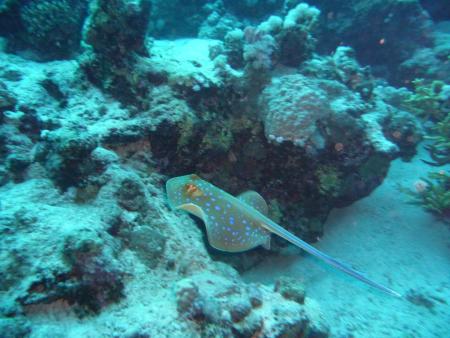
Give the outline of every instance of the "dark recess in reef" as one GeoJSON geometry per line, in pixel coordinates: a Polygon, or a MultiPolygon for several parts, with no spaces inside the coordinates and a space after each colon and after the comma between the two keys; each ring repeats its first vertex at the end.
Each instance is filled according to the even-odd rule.
{"type": "Polygon", "coordinates": [[[435,21],[443,21],[450,20],[450,2],[447,0],[421,0],[420,2],[423,7],[430,15],[433,19],[435,21]]]}

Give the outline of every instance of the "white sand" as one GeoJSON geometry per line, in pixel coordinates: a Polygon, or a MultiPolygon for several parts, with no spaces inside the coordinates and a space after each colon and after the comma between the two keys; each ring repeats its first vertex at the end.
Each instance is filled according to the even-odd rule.
{"type": "Polygon", "coordinates": [[[349,263],[375,280],[405,295],[412,290],[430,300],[434,305],[431,309],[421,305],[413,304],[405,298],[397,299],[365,285],[329,267],[310,256],[291,248],[279,256],[259,266],[245,275],[246,280],[272,284],[280,275],[286,275],[296,278],[305,285],[307,295],[318,302],[331,328],[332,337],[346,337],[350,334],[354,337],[450,337],[450,228],[420,207],[406,203],[410,198],[396,188],[398,184],[411,188],[415,181],[426,176],[427,171],[436,171],[444,169],[430,167],[421,162],[419,158],[427,158],[427,153],[422,149],[410,164],[399,160],[394,161],[384,182],[369,196],[346,208],[333,211],[326,224],[324,237],[315,246],[331,255],[349,263]]]}

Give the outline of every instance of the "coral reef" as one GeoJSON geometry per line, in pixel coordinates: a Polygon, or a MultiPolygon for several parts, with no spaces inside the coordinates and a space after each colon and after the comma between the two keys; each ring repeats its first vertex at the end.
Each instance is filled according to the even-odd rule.
{"type": "MultiPolygon", "coordinates": [[[[323,150],[327,143],[328,136],[335,135],[336,141],[351,147],[350,140],[340,139],[338,135],[344,134],[344,126],[339,124],[346,124],[345,129],[349,127],[348,121],[361,114],[364,110],[364,105],[360,98],[348,90],[345,86],[333,81],[308,78],[301,75],[289,75],[273,79],[271,84],[265,88],[261,98],[261,104],[266,137],[270,140],[280,143],[290,141],[312,153],[323,150]],[[330,131],[326,130],[327,121],[334,123],[337,130],[330,131]],[[324,125],[324,128],[320,129],[320,124],[324,125]]],[[[351,137],[356,139],[357,135],[364,132],[355,124],[351,137]]]]}
{"type": "Polygon", "coordinates": [[[316,171],[317,177],[319,181],[319,191],[324,195],[329,195],[334,196],[338,195],[339,190],[342,183],[340,177],[340,173],[334,168],[330,166],[323,166],[316,171]]]}
{"type": "Polygon", "coordinates": [[[7,110],[13,110],[17,102],[17,100],[9,93],[8,88],[3,82],[0,82],[0,111],[3,112],[7,110]]]}
{"type": "Polygon", "coordinates": [[[450,163],[450,114],[449,112],[443,121],[438,122],[432,129],[432,135],[425,137],[433,142],[429,145],[426,145],[431,157],[434,162],[426,162],[435,165],[444,165],[450,163]]]}
{"type": "Polygon", "coordinates": [[[450,53],[450,43],[448,42],[450,37],[450,26],[447,21],[437,24],[435,24],[432,33],[432,45],[428,47],[416,49],[412,56],[401,63],[395,77],[398,82],[407,85],[417,78],[424,78],[431,82],[436,80],[447,81],[450,75],[450,64],[448,60],[450,53]]]}
{"type": "Polygon", "coordinates": [[[31,163],[32,156],[31,152],[33,144],[31,140],[25,135],[21,134],[19,130],[15,127],[10,125],[2,125],[0,128],[0,139],[2,144],[1,149],[2,154],[4,154],[5,158],[4,164],[6,171],[10,173],[11,177],[16,181],[23,181],[23,174],[26,169],[31,163]]]}
{"type": "MultiPolygon", "coordinates": [[[[83,318],[86,330],[95,325],[104,333],[123,330],[124,334],[156,335],[189,332],[194,336],[209,333],[214,336],[266,332],[272,335],[297,334],[328,336],[327,329],[316,316],[298,304],[285,300],[270,288],[244,285],[233,269],[211,259],[202,239],[203,235],[192,219],[167,211],[163,188],[164,179],[157,171],[168,171],[167,161],[177,162],[170,153],[175,150],[183,170],[203,156],[209,160],[209,155],[193,155],[192,144],[198,142],[199,150],[212,154],[228,142],[228,147],[237,147],[235,139],[223,132],[224,120],[216,129],[201,127],[201,116],[197,116],[189,105],[174,94],[193,90],[194,82],[182,82],[177,68],[165,68],[164,84],[152,88],[151,109],[139,112],[108,103],[110,99],[87,81],[77,63],[68,61],[47,64],[30,63],[34,71],[25,77],[22,69],[30,62],[11,55],[1,55],[0,77],[8,91],[9,104],[3,106],[1,131],[2,199],[0,213],[2,240],[1,246],[8,245],[12,250],[2,251],[2,286],[1,327],[16,333],[54,334],[62,331],[58,324],[42,325],[37,318],[48,313],[67,318],[83,318]],[[171,289],[168,285],[182,285],[192,279],[198,287],[198,299],[189,295],[195,305],[181,302],[183,292],[171,289]],[[155,325],[143,326],[128,315],[134,311],[144,311],[155,325]],[[217,288],[211,289],[208,281],[194,275],[203,270],[208,279],[218,280],[217,288]],[[224,319],[220,313],[210,311],[216,306],[228,312],[224,319]],[[165,308],[167,321],[159,322],[161,308],[165,308]],[[125,305],[132,311],[126,314],[120,309],[125,305]],[[235,295],[236,303],[224,302],[235,295]],[[282,310],[283,316],[274,317],[282,310]]],[[[208,91],[207,82],[213,87],[221,84],[212,76],[203,86],[201,91],[208,91]]],[[[229,158],[229,150],[221,148],[220,154],[229,158]]],[[[201,72],[208,74],[211,60],[201,72]]],[[[156,73],[163,71],[158,68],[158,59],[155,55],[156,73]]],[[[237,130],[236,126],[226,125],[226,129],[237,130]]]]}
{"type": "MultiPolygon", "coordinates": [[[[245,282],[239,274],[276,253],[285,252],[287,244],[274,238],[271,250],[258,249],[238,255],[220,253],[209,246],[203,226],[187,216],[168,209],[163,183],[171,176],[194,172],[235,195],[252,188],[268,200],[270,217],[311,243],[324,234],[323,224],[332,208],[346,206],[371,193],[383,180],[393,158],[411,159],[426,129],[436,133],[427,137],[435,166],[449,163],[449,86],[435,80],[445,78],[448,66],[440,67],[448,57],[446,25],[430,34],[429,20],[417,1],[353,1],[331,4],[325,1],[260,1],[64,0],[0,0],[0,33],[7,45],[0,49],[0,234],[0,265],[0,335],[22,336],[113,335],[127,337],[328,337],[332,329],[321,318],[320,309],[300,280],[281,277],[272,286],[245,282]],[[426,75],[425,80],[413,82],[414,91],[394,88],[375,76],[392,69],[389,78],[395,82],[410,85],[411,67],[426,75]],[[429,118],[435,126],[423,128],[419,118],[429,118]],[[375,25],[364,24],[372,17],[375,25]]],[[[444,171],[424,179],[423,191],[413,193],[417,203],[446,218],[449,214],[448,173],[444,171]]],[[[423,301],[411,292],[410,302],[423,301]]]]}
{"type": "Polygon", "coordinates": [[[370,101],[372,98],[372,93],[374,89],[374,80],[372,76],[370,66],[362,67],[355,58],[355,52],[353,48],[346,46],[339,46],[331,56],[324,56],[314,55],[313,57],[302,64],[301,69],[303,74],[319,78],[338,81],[346,85],[350,90],[358,92],[364,101],[370,101]]]}
{"type": "Polygon", "coordinates": [[[2,9],[0,9],[0,15],[6,24],[0,26],[0,34],[8,36],[8,49],[17,52],[28,49],[37,54],[36,58],[47,60],[52,59],[70,58],[79,50],[80,46],[82,26],[87,12],[88,1],[58,0],[48,0],[44,1],[10,1],[4,4],[2,9]]]}
{"type": "Polygon", "coordinates": [[[374,66],[376,74],[391,79],[395,78],[397,67],[404,61],[410,58],[417,49],[432,45],[431,28],[431,22],[427,12],[423,10],[418,0],[406,1],[388,0],[390,1],[379,0],[375,1],[355,0],[337,3],[321,0],[314,0],[309,3],[318,7],[324,14],[321,18],[322,33],[320,37],[320,45],[323,50],[332,51],[341,43],[352,46],[357,52],[357,57],[360,62],[374,66]],[[371,21],[370,25],[364,24],[371,21]]]}
{"type": "Polygon", "coordinates": [[[437,215],[438,216],[448,220],[450,216],[450,174],[444,170],[437,172],[430,172],[427,178],[423,178],[415,183],[415,190],[399,187],[399,189],[412,197],[412,203],[420,205],[425,209],[437,215]]]}
{"type": "Polygon", "coordinates": [[[199,38],[203,38],[218,39],[223,40],[226,35],[230,32],[235,29],[239,29],[243,27],[243,23],[238,20],[238,18],[224,9],[220,1],[213,5],[205,6],[205,8],[209,14],[208,14],[207,18],[203,21],[199,29],[198,36],[199,38]]]}
{"type": "Polygon", "coordinates": [[[207,274],[198,274],[177,283],[176,289],[177,301],[177,308],[181,315],[186,317],[195,322],[205,322],[202,336],[239,336],[244,337],[258,335],[276,337],[296,336],[309,337],[328,337],[328,328],[318,321],[313,323],[310,317],[303,311],[298,298],[291,296],[293,292],[286,289],[280,290],[285,297],[294,301],[287,302],[282,300],[281,296],[265,288],[259,288],[255,285],[241,286],[235,281],[211,276],[207,274]],[[272,319],[279,317],[278,321],[272,319]]]}
{"type": "Polygon", "coordinates": [[[317,8],[310,6],[305,3],[301,3],[289,11],[285,17],[281,31],[278,36],[280,52],[280,62],[285,65],[294,67],[299,65],[301,62],[306,60],[310,55],[315,46],[315,40],[311,34],[317,23],[320,12],[317,8]]]}
{"type": "Polygon", "coordinates": [[[91,11],[84,33],[83,42],[92,48],[85,53],[82,61],[83,67],[89,79],[98,86],[110,92],[116,97],[126,103],[134,102],[136,104],[147,93],[148,81],[144,81],[145,75],[137,69],[138,55],[149,55],[145,42],[151,5],[150,0],[133,1],[129,0],[117,0],[111,1],[99,0],[94,3],[94,7],[91,11]]]}
{"type": "Polygon", "coordinates": [[[243,47],[243,59],[251,71],[267,71],[271,69],[272,65],[272,55],[276,47],[276,44],[274,39],[271,35],[260,32],[256,30],[251,27],[247,27],[244,32],[245,39],[245,43],[243,47]]]}
{"type": "Polygon", "coordinates": [[[444,106],[445,101],[442,96],[443,88],[446,85],[441,81],[434,81],[431,83],[427,83],[422,79],[416,79],[413,81],[414,89],[414,94],[410,95],[410,97],[406,98],[404,102],[405,109],[411,111],[420,117],[426,120],[441,121],[444,117],[446,113],[444,106]]]}
{"type": "Polygon", "coordinates": [[[295,302],[300,304],[304,304],[305,298],[305,291],[302,285],[296,280],[292,278],[286,277],[282,277],[278,279],[275,285],[275,291],[279,292],[284,298],[289,299],[295,302]]]}
{"type": "Polygon", "coordinates": [[[64,200],[48,180],[38,179],[28,181],[14,190],[15,198],[27,202],[13,207],[8,202],[7,211],[2,212],[2,232],[8,234],[9,241],[14,244],[15,250],[4,253],[2,270],[9,272],[4,275],[2,285],[6,287],[5,291],[11,300],[16,300],[16,305],[3,309],[3,315],[9,312],[17,314],[25,312],[39,311],[39,307],[58,302],[68,302],[80,316],[89,311],[98,311],[110,302],[119,299],[123,285],[122,280],[123,274],[122,269],[113,257],[114,246],[104,244],[106,239],[101,239],[96,231],[78,223],[77,219],[81,215],[77,209],[66,208],[66,226],[72,224],[73,228],[69,227],[64,236],[49,236],[51,232],[59,233],[61,222],[55,210],[56,206],[50,204],[64,200]],[[31,188],[35,193],[32,197],[26,190],[31,188]],[[26,270],[31,278],[23,278],[26,270]],[[28,242],[23,242],[23,238],[28,238],[28,242]],[[42,247],[37,243],[46,243],[42,247]],[[35,210],[42,208],[40,213],[35,210]],[[36,252],[38,245],[40,249],[36,252]]]}
{"type": "Polygon", "coordinates": [[[251,65],[251,69],[263,69],[268,70],[276,63],[280,63],[284,65],[294,67],[298,66],[310,56],[315,46],[315,40],[312,34],[317,23],[320,12],[316,7],[309,6],[305,3],[302,3],[289,11],[283,18],[279,16],[270,16],[267,20],[260,23],[257,27],[249,26],[245,28],[244,33],[240,33],[239,29],[230,30],[225,37],[225,41],[228,55],[238,52],[243,48],[244,60],[251,65]],[[239,44],[239,40],[245,40],[239,44]]]}
{"type": "Polygon", "coordinates": [[[421,79],[417,79],[413,82],[416,89],[414,93],[409,93],[401,99],[400,107],[412,112],[424,120],[427,124],[434,123],[430,128],[430,135],[426,136],[426,139],[433,140],[432,144],[426,146],[430,152],[433,162],[425,161],[429,164],[436,165],[443,165],[449,162],[449,144],[450,134],[449,119],[450,87],[443,82],[438,80],[428,83],[421,79]]]}

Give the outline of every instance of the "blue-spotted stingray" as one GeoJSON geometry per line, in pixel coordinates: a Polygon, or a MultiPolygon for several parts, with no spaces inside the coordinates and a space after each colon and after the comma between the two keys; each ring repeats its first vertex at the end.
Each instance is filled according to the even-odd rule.
{"type": "Polygon", "coordinates": [[[351,267],[325,254],[302,240],[280,226],[267,217],[267,204],[259,194],[253,191],[248,191],[236,197],[229,194],[197,176],[193,174],[172,178],[167,181],[166,186],[168,201],[171,208],[184,210],[202,219],[205,225],[208,240],[211,246],[219,250],[229,252],[242,252],[261,245],[266,248],[270,248],[270,237],[273,233],[285,239],[291,243],[326,262],[336,268],[376,288],[396,297],[402,296],[391,289],[369,279],[351,267]]]}

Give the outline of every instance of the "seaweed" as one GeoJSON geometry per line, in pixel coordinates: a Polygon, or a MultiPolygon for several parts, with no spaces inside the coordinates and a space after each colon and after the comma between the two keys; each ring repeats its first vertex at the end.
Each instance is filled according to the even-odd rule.
{"type": "Polygon", "coordinates": [[[416,79],[413,81],[414,89],[414,93],[409,95],[403,102],[404,108],[410,111],[419,117],[425,120],[434,122],[435,124],[431,129],[431,135],[424,138],[432,142],[425,147],[429,151],[432,161],[422,160],[424,162],[433,166],[441,166],[450,163],[450,113],[447,104],[447,100],[443,98],[443,89],[446,84],[441,81],[426,82],[422,79],[416,79]]]}
{"type": "Polygon", "coordinates": [[[403,104],[405,109],[426,120],[441,121],[445,116],[445,111],[442,106],[442,100],[440,96],[445,83],[441,81],[426,82],[424,79],[416,79],[412,81],[414,88],[414,93],[407,98],[405,100],[403,104]]]}
{"type": "Polygon", "coordinates": [[[403,187],[399,187],[400,191],[405,193],[412,197],[410,202],[414,204],[420,205],[426,210],[434,214],[448,222],[450,219],[450,174],[442,169],[441,171],[428,173],[427,178],[423,178],[415,183],[415,189],[408,189],[403,187]]]}
{"type": "Polygon", "coordinates": [[[450,113],[447,113],[447,116],[441,121],[436,124],[432,129],[433,135],[424,137],[427,139],[432,141],[433,143],[425,147],[429,152],[431,157],[434,162],[423,160],[426,163],[435,166],[441,166],[450,163],[450,113]]]}

